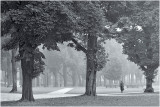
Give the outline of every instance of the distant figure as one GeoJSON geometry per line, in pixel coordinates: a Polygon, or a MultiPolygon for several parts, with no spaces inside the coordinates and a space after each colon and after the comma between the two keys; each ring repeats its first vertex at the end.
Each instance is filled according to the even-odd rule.
{"type": "Polygon", "coordinates": [[[124,84],[122,80],[120,83],[120,88],[122,94],[124,90],[124,84]]]}

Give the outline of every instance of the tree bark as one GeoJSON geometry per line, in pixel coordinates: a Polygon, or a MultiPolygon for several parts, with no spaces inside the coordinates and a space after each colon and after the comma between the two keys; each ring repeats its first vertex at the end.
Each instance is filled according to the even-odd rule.
{"type": "Polygon", "coordinates": [[[154,76],[154,68],[153,70],[151,66],[147,66],[147,70],[145,71],[146,79],[146,88],[144,92],[149,92],[150,93],[154,92],[154,90],[152,86],[153,81],[154,77],[153,74],[154,76]]]}
{"type": "Polygon", "coordinates": [[[12,93],[17,92],[17,73],[16,64],[15,57],[17,49],[13,49],[12,52],[12,80],[13,78],[12,84],[13,82],[12,90],[10,92],[12,93]]]}
{"type": "MultiPolygon", "coordinates": [[[[152,64],[147,66],[147,70],[144,66],[143,68],[146,74],[146,88],[144,92],[154,92],[154,90],[152,86],[152,84],[154,77],[154,71],[159,65],[159,60],[158,63],[154,64],[157,66],[152,66],[152,64]]],[[[143,29],[145,33],[145,39],[147,40],[146,45],[147,49],[146,50],[146,55],[148,59],[153,60],[154,55],[153,57],[153,50],[151,42],[152,44],[152,40],[151,36],[152,34],[150,33],[154,31],[154,28],[150,26],[147,27],[143,27],[143,29]]]]}
{"type": "Polygon", "coordinates": [[[97,41],[97,37],[95,36],[88,35],[87,51],[87,56],[86,54],[87,58],[87,65],[86,80],[86,86],[85,95],[90,96],[96,96],[96,71],[97,73],[96,66],[97,62],[96,59],[96,55],[97,41]]]}
{"type": "Polygon", "coordinates": [[[19,46],[19,52],[21,57],[23,57],[21,60],[22,75],[23,77],[22,93],[22,99],[21,97],[20,101],[34,101],[33,93],[32,88],[32,74],[34,70],[34,55],[32,53],[34,49],[29,45],[28,48],[30,48],[31,54],[30,52],[30,57],[26,57],[26,55],[24,58],[24,49],[20,49],[23,47],[21,46],[19,46]]]}
{"type": "Polygon", "coordinates": [[[32,79],[30,75],[28,74],[26,73],[28,72],[23,71],[22,76],[23,74],[23,81],[22,92],[22,96],[21,101],[34,101],[32,89],[32,79]]]}

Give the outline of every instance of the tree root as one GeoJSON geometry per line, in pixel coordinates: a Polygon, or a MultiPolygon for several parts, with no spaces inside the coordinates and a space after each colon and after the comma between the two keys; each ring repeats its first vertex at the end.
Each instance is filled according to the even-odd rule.
{"type": "Polygon", "coordinates": [[[151,87],[147,88],[143,91],[146,93],[154,93],[154,89],[151,87]]]}
{"type": "Polygon", "coordinates": [[[21,98],[21,99],[17,101],[19,102],[34,102],[35,100],[36,99],[31,99],[31,100],[21,98]]]}

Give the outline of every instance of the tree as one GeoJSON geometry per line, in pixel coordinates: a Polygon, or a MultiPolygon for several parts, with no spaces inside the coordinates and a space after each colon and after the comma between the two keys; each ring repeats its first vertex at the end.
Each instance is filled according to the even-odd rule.
{"type": "MultiPolygon", "coordinates": [[[[4,78],[6,79],[4,79],[5,83],[5,84],[8,88],[10,86],[12,81],[11,82],[12,76],[14,74],[11,74],[12,70],[11,68],[11,64],[10,63],[12,58],[11,57],[11,52],[10,51],[6,51],[2,49],[1,54],[2,61],[1,59],[2,67],[2,71],[6,72],[5,73],[4,77],[5,76],[4,78]]],[[[1,43],[2,45],[6,43],[9,39],[10,38],[4,37],[1,38],[1,43]]]]}
{"type": "Polygon", "coordinates": [[[144,1],[140,2],[137,2],[135,10],[136,11],[132,16],[130,19],[132,22],[133,23],[139,26],[141,26],[142,29],[133,30],[128,34],[123,35],[120,39],[119,37],[119,41],[123,43],[123,52],[128,55],[128,59],[136,64],[143,70],[146,77],[146,88],[144,92],[154,92],[152,85],[153,80],[156,74],[155,71],[158,68],[159,64],[158,57],[159,53],[159,49],[158,42],[159,44],[158,33],[158,29],[159,27],[158,22],[159,18],[158,14],[159,10],[158,1],[144,1]]]}
{"type": "Polygon", "coordinates": [[[12,49],[12,61],[11,59],[12,65],[12,80],[13,78],[12,84],[13,82],[12,90],[10,91],[11,93],[14,92],[12,93],[17,92],[17,68],[15,58],[17,49],[12,49]]]}
{"type": "Polygon", "coordinates": [[[11,86],[11,66],[10,61],[11,57],[10,56],[10,52],[8,51],[1,50],[1,69],[4,73],[4,79],[3,77],[5,84],[6,85],[4,86],[9,87],[10,84],[11,86]]]}
{"type": "Polygon", "coordinates": [[[113,57],[108,59],[111,61],[108,62],[104,70],[105,70],[104,73],[106,74],[104,74],[107,79],[112,80],[120,80],[121,79],[122,71],[121,63],[120,62],[117,58],[113,57]]]}
{"type": "MultiPolygon", "coordinates": [[[[24,91],[22,91],[22,100],[26,100],[33,101],[33,98],[31,85],[25,87],[27,82],[31,84],[32,78],[32,74],[37,76],[38,72],[35,73],[33,68],[34,62],[35,51],[37,47],[41,44],[43,44],[44,48],[47,47],[47,49],[58,50],[57,43],[62,43],[65,41],[71,41],[74,43],[77,50],[82,50],[86,54],[87,58],[87,65],[86,86],[86,90],[85,95],[94,96],[96,95],[96,73],[99,64],[97,60],[98,47],[99,47],[98,37],[104,36],[100,34],[104,29],[105,24],[105,20],[102,9],[101,10],[99,2],[94,2],[90,1],[84,2],[74,2],[76,1],[70,2],[32,2],[24,1],[26,2],[19,1],[14,2],[3,2],[4,6],[2,11],[6,20],[2,20],[2,35],[9,32],[12,34],[12,38],[9,43],[5,46],[8,50],[14,47],[18,44],[19,46],[19,50],[23,75],[23,87],[24,91]],[[85,46],[87,47],[85,48],[81,45],[78,40],[82,41],[82,37],[83,38],[87,39],[85,46]],[[26,70],[25,66],[29,66],[29,70],[26,70]],[[30,93],[25,93],[25,91],[28,92],[30,93]]],[[[41,58],[44,58],[42,54],[41,55],[39,62],[43,65],[41,58]]],[[[103,65],[105,61],[100,61],[103,65]]],[[[102,50],[104,53],[103,49],[102,50]]]]}
{"type": "MultiPolygon", "coordinates": [[[[72,12],[75,13],[76,18],[74,20],[76,19],[76,29],[74,29],[74,34],[71,39],[74,44],[75,44],[75,48],[82,51],[86,54],[87,63],[86,80],[86,88],[85,95],[91,96],[95,96],[96,94],[96,80],[97,64],[98,66],[97,59],[97,55],[98,49],[97,45],[101,45],[99,44],[98,43],[98,36],[100,36],[102,31],[104,30],[105,20],[103,13],[103,12],[100,7],[99,2],[90,2],[86,1],[88,2],[74,2],[74,4],[66,8],[70,8],[73,7],[72,12]],[[82,41],[79,44],[78,40],[82,41]],[[87,40],[84,40],[85,39],[87,40]]],[[[74,46],[70,45],[73,47],[74,47],[74,46]]]]}
{"type": "Polygon", "coordinates": [[[68,54],[67,56],[70,56],[68,57],[66,63],[67,61],[67,66],[69,69],[70,73],[69,77],[70,75],[72,79],[72,86],[77,86],[78,84],[78,80],[80,84],[81,82],[81,78],[80,80],[81,73],[85,70],[82,71],[83,68],[82,67],[80,64],[81,63],[85,62],[84,61],[84,54],[80,52],[78,52],[72,48],[69,47],[67,50],[68,54]],[[79,78],[79,79],[76,78],[80,77],[79,78]]]}
{"type": "MultiPolygon", "coordinates": [[[[19,1],[3,1],[2,3],[4,7],[2,7],[2,13],[3,17],[2,24],[2,35],[9,33],[11,34],[11,39],[4,45],[3,46],[4,49],[9,50],[14,48],[19,45],[19,55],[18,57],[21,61],[22,72],[23,78],[22,97],[21,100],[24,101],[22,100],[34,101],[32,90],[32,78],[36,77],[39,73],[43,71],[43,66],[44,64],[41,58],[44,58],[43,54],[38,51],[37,46],[41,44],[43,39],[43,37],[49,33],[47,32],[46,34],[46,28],[50,29],[50,24],[52,24],[51,22],[48,17],[47,13],[45,13],[43,9],[40,8],[41,4],[41,2],[37,2],[19,1]],[[50,22],[48,25],[49,20],[50,22]],[[42,31],[44,32],[39,32],[42,31]]],[[[53,48],[51,45],[50,48],[52,47],[53,48]]]]}
{"type": "MultiPolygon", "coordinates": [[[[8,66],[11,61],[12,65],[12,80],[13,78],[12,85],[12,90],[9,92],[16,92],[17,90],[17,72],[16,68],[17,70],[16,65],[16,59],[15,61],[16,51],[18,49],[12,49],[11,52],[12,57],[10,61],[9,59],[9,54],[8,56],[7,53],[4,53],[4,49],[2,52],[2,59],[4,57],[8,57],[7,59],[8,59],[7,63],[8,61],[8,66]],[[3,54],[7,54],[5,55],[3,54]]],[[[2,45],[9,41],[11,39],[9,37],[5,36],[6,37],[2,37],[2,45]]],[[[6,67],[9,68],[9,67],[10,66],[6,67]]],[[[9,75],[8,73],[7,75],[9,75]]]]}
{"type": "Polygon", "coordinates": [[[44,59],[46,65],[48,65],[46,67],[50,70],[51,74],[52,72],[55,78],[55,83],[54,84],[56,88],[58,85],[58,74],[62,75],[60,71],[59,73],[59,71],[62,66],[63,61],[63,57],[60,52],[55,52],[57,51],[53,52],[45,50],[43,50],[43,53],[46,57],[45,61],[44,59]]]}

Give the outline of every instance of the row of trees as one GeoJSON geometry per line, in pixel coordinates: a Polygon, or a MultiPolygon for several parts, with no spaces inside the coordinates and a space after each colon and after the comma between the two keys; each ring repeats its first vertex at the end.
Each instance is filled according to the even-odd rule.
{"type": "MultiPolygon", "coordinates": [[[[114,81],[118,81],[121,80],[125,82],[125,77],[127,77],[129,75],[133,76],[131,78],[132,80],[130,80],[130,78],[129,76],[129,81],[132,81],[129,84],[128,81],[127,80],[125,84],[131,85],[133,84],[130,84],[133,80],[133,77],[135,75],[138,82],[139,80],[142,84],[141,79],[142,81],[142,74],[143,72],[139,69],[137,65],[132,62],[127,60],[127,55],[123,54],[122,53],[123,49],[122,45],[116,42],[116,40],[112,39],[105,42],[107,43],[104,45],[106,51],[109,55],[108,59],[109,61],[103,69],[99,74],[101,76],[105,79],[110,80],[112,84],[113,79],[114,81]]],[[[136,84],[139,85],[141,84],[136,84]]]]}
{"type": "Polygon", "coordinates": [[[72,78],[73,84],[71,85],[76,86],[76,85],[78,81],[80,85],[82,82],[81,78],[83,77],[84,79],[85,69],[85,62],[84,57],[85,57],[83,53],[79,53],[72,49],[72,48],[61,45],[60,47],[59,45],[60,49],[64,49],[60,52],[48,52],[47,50],[43,50],[43,54],[44,53],[46,57],[45,62],[47,66],[46,66],[49,70],[49,71],[53,73],[55,80],[55,86],[58,86],[58,75],[62,77],[63,79],[64,85],[62,86],[67,86],[68,78],[68,77],[72,78]]]}
{"type": "MultiPolygon", "coordinates": [[[[78,52],[72,48],[66,46],[67,44],[68,43],[64,43],[64,45],[59,45],[60,49],[64,49],[60,52],[58,51],[53,52],[53,51],[42,50],[40,46],[40,51],[42,51],[46,58],[44,61],[45,61],[46,67],[45,65],[45,70],[41,76],[36,78],[33,82],[33,86],[55,86],[53,87],[62,86],[85,86],[85,68],[86,70],[85,61],[85,57],[83,53],[82,52],[78,52]],[[64,66],[64,61],[66,64],[65,69],[63,68],[64,66]]],[[[99,86],[103,86],[110,85],[106,83],[109,80],[111,84],[110,84],[112,87],[112,83],[113,79],[115,81],[124,80],[125,84],[128,85],[133,85],[129,83],[132,83],[134,80],[134,75],[135,75],[137,80],[135,81],[142,83],[142,73],[134,63],[127,61],[126,57],[128,57],[126,55],[122,54],[122,46],[119,44],[114,40],[110,40],[106,42],[105,46],[104,44],[105,50],[109,55],[108,61],[109,59],[109,61],[103,69],[104,70],[99,71],[97,77],[97,83],[99,86]],[[129,80],[125,81],[125,77],[131,74],[131,79],[130,76],[129,76],[129,80]],[[108,80],[105,82],[104,84],[104,80],[108,80]]],[[[3,62],[3,65],[7,65],[6,62],[3,62]]],[[[3,69],[3,71],[8,71],[5,69],[3,69]]],[[[20,73],[18,71],[18,77],[20,73]]],[[[137,86],[139,85],[141,84],[137,84],[137,86]]],[[[7,73],[10,74],[11,76],[11,73],[7,73]]],[[[19,81],[20,77],[18,80],[19,81]]]]}
{"type": "Polygon", "coordinates": [[[15,60],[15,56],[17,52],[17,51],[18,50],[14,49],[11,51],[6,51],[2,50],[1,53],[1,58],[2,58],[1,60],[2,68],[1,70],[6,72],[4,72],[5,82],[4,80],[4,85],[8,87],[11,85],[13,86],[11,91],[9,92],[16,92],[17,90],[17,68],[19,65],[19,63],[16,63],[15,60]]]}
{"type": "MultiPolygon", "coordinates": [[[[39,51],[38,46],[43,45],[43,48],[47,48],[49,50],[60,50],[57,43],[62,43],[66,41],[70,41],[69,46],[74,48],[79,51],[83,51],[86,56],[86,88],[85,95],[92,96],[96,96],[96,75],[97,71],[101,70],[105,65],[107,56],[102,45],[106,39],[118,37],[122,34],[121,38],[128,34],[127,32],[135,31],[135,27],[132,29],[129,27],[138,24],[144,26],[134,20],[138,19],[142,19],[147,21],[149,20],[137,16],[143,12],[139,11],[142,9],[149,14],[151,12],[147,10],[149,9],[143,9],[143,5],[148,7],[150,6],[152,11],[154,7],[155,12],[152,12],[154,14],[157,16],[157,2],[146,1],[144,2],[133,2],[125,1],[127,2],[115,1],[69,1],[50,1],[46,2],[42,1],[2,1],[2,9],[1,7],[2,15],[2,36],[6,35],[11,34],[9,39],[2,48],[6,50],[14,49],[18,47],[19,53],[17,59],[21,60],[21,64],[23,80],[22,95],[21,101],[25,100],[34,101],[32,90],[32,79],[39,75],[44,69],[44,62],[42,59],[46,57],[39,51]],[[117,27],[121,28],[121,32],[119,32],[114,28],[119,28],[117,27]],[[107,30],[105,25],[109,26],[107,30]],[[132,20],[127,20],[131,18],[132,20]]],[[[121,42],[123,40],[118,38],[121,42]]],[[[159,26],[155,26],[156,28],[159,26]]],[[[154,51],[150,51],[150,53],[154,51]]]]}

